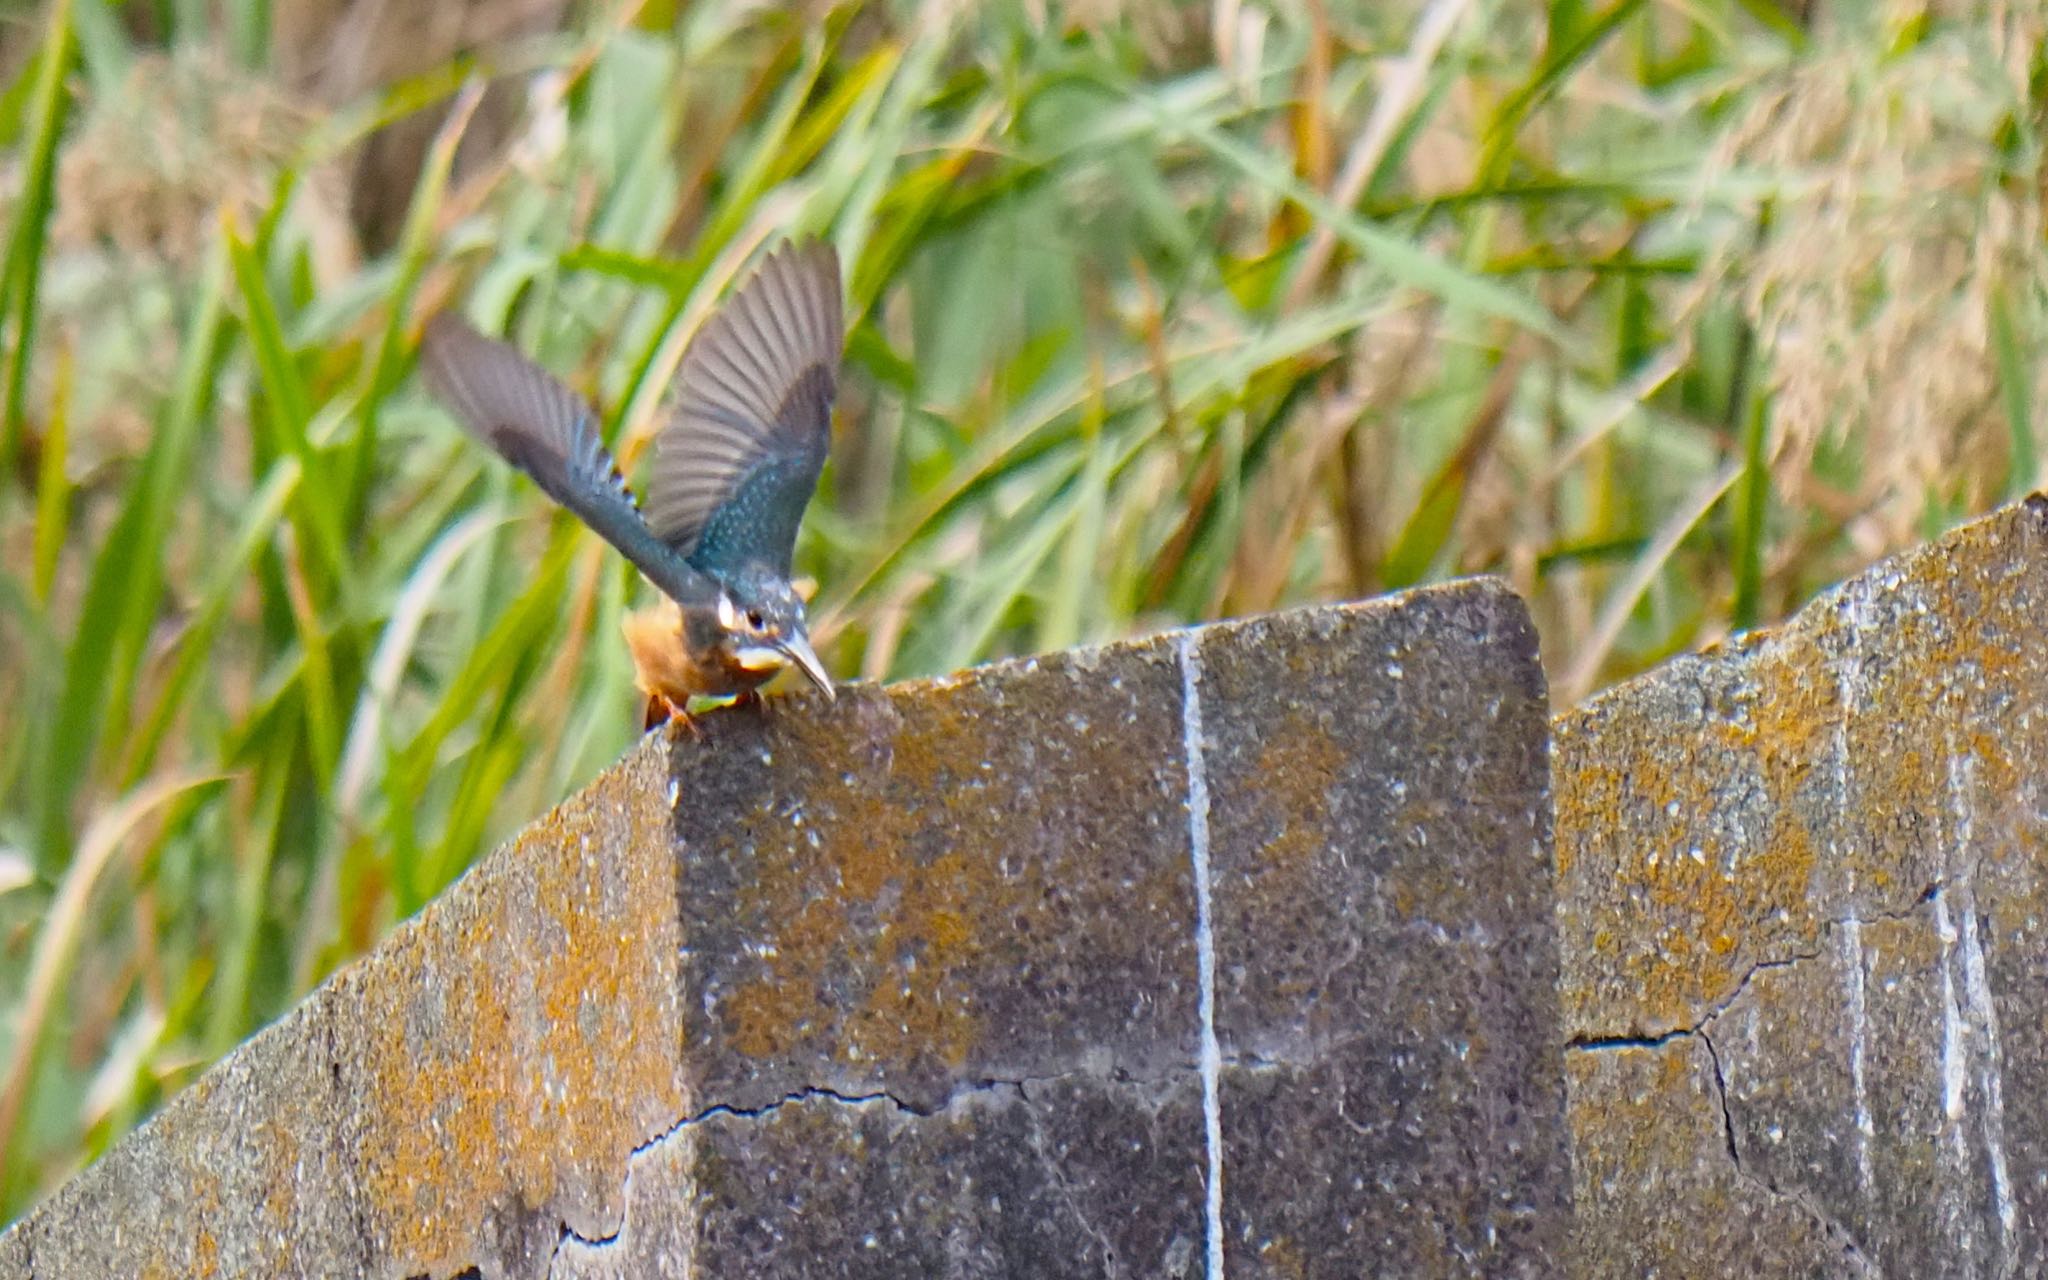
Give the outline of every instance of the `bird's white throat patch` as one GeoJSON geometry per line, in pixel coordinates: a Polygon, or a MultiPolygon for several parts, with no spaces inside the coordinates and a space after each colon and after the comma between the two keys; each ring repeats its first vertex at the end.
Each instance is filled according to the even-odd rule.
{"type": "Polygon", "coordinates": [[[741,668],[750,672],[776,671],[786,666],[789,660],[782,651],[774,647],[747,645],[735,650],[735,661],[741,668]]]}

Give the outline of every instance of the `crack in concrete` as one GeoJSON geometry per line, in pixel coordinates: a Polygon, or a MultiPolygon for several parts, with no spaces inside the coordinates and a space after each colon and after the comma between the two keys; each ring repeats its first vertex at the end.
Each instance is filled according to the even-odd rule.
{"type": "MultiPolygon", "coordinates": [[[[1011,1092],[1024,1104],[1036,1151],[1077,1221],[1102,1247],[1107,1261],[1116,1258],[1108,1238],[1087,1218],[1066,1179],[1043,1146],[1043,1132],[1029,1093],[1030,1088],[1084,1079],[1143,1090],[1183,1082],[1199,1082],[1202,1074],[1198,1064],[1147,1073],[1087,1067],[1041,1075],[979,1078],[957,1084],[937,1106],[921,1106],[887,1089],[855,1094],[824,1085],[806,1085],[752,1108],[723,1102],[709,1104],[682,1117],[630,1150],[622,1183],[620,1223],[609,1234],[584,1236],[566,1221],[559,1221],[557,1238],[544,1274],[553,1274],[565,1249],[606,1250],[620,1245],[630,1227],[634,1174],[641,1160],[693,1128],[720,1117],[753,1120],[769,1117],[786,1106],[817,1102],[845,1106],[884,1105],[904,1115],[926,1120],[943,1116],[965,1101],[994,1093],[1011,1092]]],[[[1320,1046],[1306,1060],[1292,1055],[1267,1056],[1245,1051],[1223,1054],[1220,1067],[1238,1071],[1311,1070],[1324,1065],[1329,1054],[1363,1038],[1342,1037],[1320,1046]]],[[[1111,1275],[1123,1274],[1112,1266],[1111,1275]]]]}
{"type": "Polygon", "coordinates": [[[1866,1276],[1876,1276],[1881,1274],[1868,1257],[1858,1240],[1845,1224],[1826,1212],[1799,1189],[1783,1187],[1745,1165],[1741,1155],[1738,1133],[1726,1079],[1719,1055],[1710,1036],[1703,1030],[1696,1035],[1708,1052],[1722,1123],[1726,1149],[1738,1178],[1773,1199],[1791,1204],[1818,1225],[1825,1235],[1841,1243],[1846,1256],[1866,1276]]]}
{"type": "MultiPolygon", "coordinates": [[[[1711,1071],[1725,1152],[1738,1179],[1772,1199],[1788,1203],[1813,1221],[1827,1237],[1840,1242],[1845,1255],[1863,1275],[1877,1277],[1882,1275],[1847,1225],[1829,1214],[1799,1189],[1783,1187],[1744,1164],[1738,1130],[1722,1060],[1704,1024],[1696,1028],[1679,1028],[1651,1037],[1615,1037],[1587,1041],[1567,1047],[1591,1050],[1621,1048],[1660,1049],[1682,1040],[1698,1040],[1706,1051],[1711,1071]]],[[[1808,957],[1792,957],[1774,964],[1780,968],[1808,957]]],[[[1709,1022],[1733,1002],[1733,997],[1710,1017],[1709,1022]]]]}
{"type": "MultiPolygon", "coordinates": [[[[1793,966],[1828,954],[1824,944],[1814,949],[1759,961],[1751,965],[1727,995],[1715,1001],[1695,1024],[1649,1033],[1573,1037],[1565,1046],[1566,1051],[1598,1051],[1625,1048],[1660,1049],[1680,1040],[1697,1039],[1705,1048],[1710,1062],[1725,1149],[1737,1178],[1773,1199],[1791,1205],[1817,1225],[1828,1238],[1840,1243],[1844,1255],[1862,1275],[1876,1277],[1882,1274],[1850,1228],[1797,1188],[1782,1187],[1744,1164],[1726,1074],[1708,1029],[1734,1007],[1761,972],[1793,966]]],[[[1951,880],[1943,876],[1925,885],[1909,906],[1846,916],[1821,922],[1822,941],[1838,930],[1874,923],[1908,920],[1942,897],[1951,880]]],[[[1975,868],[1970,865],[1960,875],[1966,879],[1975,868]]]]}
{"type": "MultiPolygon", "coordinates": [[[[719,1117],[753,1120],[770,1117],[784,1107],[822,1101],[833,1105],[858,1106],[879,1103],[905,1115],[925,1120],[944,1116],[965,1101],[993,1093],[1012,1092],[1026,1107],[1028,1120],[1036,1134],[1040,1126],[1028,1090],[1032,1087],[1085,1079],[1144,1090],[1200,1078],[1200,1067],[1194,1064],[1148,1073],[1086,1067],[1047,1074],[980,1078],[958,1083],[937,1106],[921,1106],[886,1089],[857,1094],[821,1085],[806,1085],[752,1108],[725,1102],[712,1103],[687,1114],[632,1148],[627,1157],[621,1195],[621,1221],[609,1234],[585,1236],[564,1220],[559,1222],[557,1239],[544,1274],[552,1274],[564,1249],[572,1247],[601,1251],[619,1245],[629,1227],[633,1178],[640,1161],[689,1130],[719,1117]]],[[[1243,1053],[1225,1054],[1222,1067],[1253,1072],[1287,1069],[1308,1070],[1322,1065],[1325,1052],[1359,1040],[1348,1036],[1332,1043],[1308,1060],[1243,1053]]],[[[1086,1228],[1109,1250],[1108,1242],[1081,1214],[1062,1175],[1055,1179],[1086,1228]]]]}
{"type": "Polygon", "coordinates": [[[1710,1036],[1702,1029],[1696,1036],[1706,1050],[1711,1068],[1727,1154],[1738,1174],[1745,1173],[1734,1119],[1730,1105],[1725,1076],[1718,1053],[1710,1036]]]}
{"type": "Polygon", "coordinates": [[[954,1089],[939,1108],[919,1108],[885,1089],[863,1094],[848,1093],[825,1086],[807,1085],[761,1105],[751,1108],[727,1103],[713,1103],[683,1117],[635,1147],[628,1153],[622,1186],[620,1225],[607,1234],[593,1237],[580,1234],[565,1220],[561,1222],[557,1240],[547,1270],[551,1274],[563,1248],[572,1243],[587,1249],[603,1249],[617,1245],[627,1229],[631,1213],[633,1179],[639,1161],[692,1128],[720,1116],[754,1120],[768,1116],[789,1105],[820,1100],[849,1107],[881,1102],[902,1113],[927,1118],[941,1114],[963,1098],[1012,1086],[1021,1091],[1022,1081],[986,1080],[954,1089]]]}
{"type": "MultiPolygon", "coordinates": [[[[823,1085],[806,1085],[753,1108],[718,1101],[691,1112],[633,1148],[627,1156],[621,1194],[621,1224],[605,1235],[585,1236],[567,1222],[561,1220],[555,1247],[550,1256],[547,1273],[551,1275],[563,1250],[571,1245],[595,1251],[615,1247],[624,1237],[630,1222],[634,1174],[641,1160],[688,1131],[708,1121],[723,1117],[752,1120],[768,1117],[788,1106],[820,1101],[843,1107],[881,1103],[898,1112],[924,1120],[944,1115],[964,1101],[994,1093],[1009,1091],[1026,1102],[1025,1087],[1098,1074],[1086,1070],[1010,1078],[983,1078],[957,1084],[937,1107],[922,1107],[886,1089],[867,1093],[850,1093],[823,1085]]],[[[1137,1076],[1109,1076],[1127,1083],[1142,1084],[1147,1081],[1137,1076]]],[[[1192,1072],[1172,1072],[1163,1078],[1192,1072]]]]}
{"type": "Polygon", "coordinates": [[[1760,973],[1822,958],[1827,954],[1826,940],[1839,928],[1908,920],[1947,888],[1948,878],[1939,878],[1925,886],[1909,906],[1846,916],[1822,921],[1819,926],[1820,942],[1813,948],[1753,962],[1728,993],[1712,1002],[1698,1021],[1655,1031],[1637,1030],[1604,1034],[1581,1033],[1568,1039],[1563,1046],[1566,1051],[1594,1051],[1629,1047],[1658,1048],[1676,1039],[1699,1034],[1733,1007],[1760,973]]]}
{"type": "Polygon", "coordinates": [[[1773,1197],[1790,1204],[1817,1224],[1826,1236],[1839,1243],[1844,1257],[1855,1266],[1861,1275],[1881,1280],[1883,1272],[1870,1257],[1847,1225],[1826,1212],[1803,1192],[1795,1188],[1785,1188],[1745,1171],[1739,1171],[1739,1176],[1773,1197]]]}

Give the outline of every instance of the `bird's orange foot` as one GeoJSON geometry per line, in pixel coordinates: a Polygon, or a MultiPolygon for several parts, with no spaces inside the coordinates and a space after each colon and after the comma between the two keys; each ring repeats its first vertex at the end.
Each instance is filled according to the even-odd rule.
{"type": "Polygon", "coordinates": [[[656,693],[649,696],[643,720],[643,733],[670,723],[678,723],[690,732],[693,737],[701,739],[701,729],[697,726],[685,707],[678,705],[662,694],[656,693]]]}

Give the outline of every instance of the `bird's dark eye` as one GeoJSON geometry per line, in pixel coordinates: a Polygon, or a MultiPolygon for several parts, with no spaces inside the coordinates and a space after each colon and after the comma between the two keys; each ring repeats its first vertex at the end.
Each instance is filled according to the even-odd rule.
{"type": "Polygon", "coordinates": [[[761,613],[756,610],[750,610],[746,615],[746,620],[750,628],[756,631],[761,630],[764,624],[761,613]]]}

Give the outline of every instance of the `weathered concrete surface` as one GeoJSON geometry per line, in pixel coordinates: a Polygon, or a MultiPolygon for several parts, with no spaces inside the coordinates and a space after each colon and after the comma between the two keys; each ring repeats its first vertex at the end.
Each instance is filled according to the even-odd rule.
{"type": "Polygon", "coordinates": [[[669,855],[662,754],[642,750],[476,869],[430,910],[226,1060],[16,1226],[6,1238],[27,1264],[9,1273],[39,1277],[334,1276],[452,1273],[473,1264],[494,1275],[535,1275],[548,1261],[565,1223],[595,1232],[619,1217],[627,1155],[688,1105],[674,1047],[680,1036],[676,979],[675,860],[669,855]]]}
{"type": "Polygon", "coordinates": [[[953,1276],[1202,1276],[1220,1235],[1230,1276],[1553,1275],[1562,1263],[1567,1201],[1546,814],[1545,698],[1526,612],[1496,583],[1467,583],[1360,606],[1298,613],[977,671],[959,678],[704,718],[700,734],[655,740],[220,1069],[0,1242],[37,1275],[174,1274],[953,1276]]]}
{"type": "Polygon", "coordinates": [[[1041,1083],[987,1085],[964,1091],[938,1113],[922,1116],[881,1095],[860,1100],[812,1094],[749,1116],[720,1111],[677,1129],[636,1160],[622,1228],[612,1240],[566,1242],[552,1274],[560,1280],[616,1280],[653,1275],[842,1276],[894,1280],[903,1276],[1174,1277],[1193,1280],[1203,1275],[1202,1103],[1199,1081],[1189,1072],[1161,1083],[1122,1082],[1085,1074],[1041,1083]]]}
{"type": "Polygon", "coordinates": [[[1785,628],[1664,668],[1558,720],[1555,752],[1562,978],[1581,1269],[1585,1275],[2035,1275],[2048,1264],[2048,985],[2043,978],[2048,905],[2048,501],[2032,499],[1877,568],[1816,602],[1785,628]]]}
{"type": "MultiPolygon", "coordinates": [[[[699,1230],[699,1266],[758,1275],[1154,1275],[1204,1267],[1206,1156],[1197,1080],[1202,1046],[1194,849],[1211,882],[1224,1232],[1231,1275],[1540,1274],[1562,1249],[1564,1194],[1547,823],[1546,700],[1532,632],[1519,602],[1494,584],[1471,584],[1367,606],[1292,614],[999,668],[928,687],[914,703],[860,690],[838,716],[707,722],[707,745],[677,741],[677,839],[687,850],[685,1004],[706,1011],[686,1050],[700,1096],[751,1109],[810,1091],[889,1100],[890,1149],[923,1152],[962,1140],[957,1109],[973,1091],[996,1090],[1009,1107],[976,1106],[977,1139],[1041,1157],[973,1178],[986,1203],[953,1186],[958,1162],[819,1161],[807,1186],[834,1211],[804,1215],[788,1252],[743,1250],[746,1235],[699,1230]],[[1077,1132],[1065,1100],[1078,1089],[1095,1110],[1077,1132]],[[1204,836],[1191,821],[1197,790],[1206,803],[1204,836]],[[895,1215],[928,1206],[906,1236],[895,1215]]],[[[877,1149],[877,1105],[835,1109],[811,1094],[797,1119],[735,1130],[721,1164],[732,1221],[779,1221],[788,1185],[761,1175],[787,1165],[771,1134],[800,1122],[807,1140],[863,1153],[877,1149]]]]}
{"type": "Polygon", "coordinates": [[[1335,626],[1340,614],[1248,622],[1196,649],[1215,894],[1216,1022],[1223,1053],[1227,1268],[1232,1277],[1554,1275],[1559,1267],[1567,1211],[1554,1118],[1562,1105],[1555,1006],[1545,985],[1558,965],[1553,925],[1545,690],[1533,631],[1512,599],[1428,594],[1364,630],[1335,626]],[[1306,645],[1287,632],[1319,627],[1306,645]]]}
{"type": "Polygon", "coordinates": [[[700,740],[683,734],[674,741],[675,840],[687,867],[679,910],[689,942],[681,976],[692,1018],[681,1050],[704,1097],[753,1109],[811,1087],[854,1096],[886,1090],[914,1110],[935,1111],[962,1084],[1060,1075],[1087,1059],[1122,1074],[1151,1077],[1190,1064],[1197,1018],[1197,966],[1181,740],[1181,686],[1172,641],[1165,638],[993,667],[901,690],[848,689],[830,715],[802,712],[705,717],[700,740]]]}

